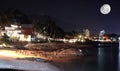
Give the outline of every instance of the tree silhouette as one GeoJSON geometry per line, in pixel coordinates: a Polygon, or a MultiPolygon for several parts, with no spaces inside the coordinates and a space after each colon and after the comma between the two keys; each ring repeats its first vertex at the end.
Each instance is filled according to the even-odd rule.
{"type": "Polygon", "coordinates": [[[53,37],[52,33],[53,34],[54,34],[56,26],[55,22],[54,22],[50,16],[48,16],[48,17],[45,24],[46,30],[48,36],[53,37]]]}
{"type": "Polygon", "coordinates": [[[50,16],[47,16],[45,21],[43,24],[43,21],[41,25],[41,21],[35,21],[34,19],[33,26],[34,31],[35,31],[46,36],[54,38],[59,38],[64,36],[64,31],[59,27],[57,27],[57,26],[53,20],[50,16]]]}
{"type": "Polygon", "coordinates": [[[7,15],[10,22],[15,23],[16,22],[22,24],[27,22],[28,20],[28,18],[24,13],[17,9],[13,10],[9,9],[6,11],[5,12],[6,16],[7,15]]]}

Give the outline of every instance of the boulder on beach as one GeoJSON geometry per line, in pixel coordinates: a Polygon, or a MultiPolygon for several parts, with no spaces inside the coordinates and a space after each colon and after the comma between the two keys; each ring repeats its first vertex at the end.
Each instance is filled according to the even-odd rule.
{"type": "Polygon", "coordinates": [[[70,48],[68,49],[63,49],[56,54],[59,56],[78,56],[82,55],[81,51],[80,53],[78,49],[70,48]]]}

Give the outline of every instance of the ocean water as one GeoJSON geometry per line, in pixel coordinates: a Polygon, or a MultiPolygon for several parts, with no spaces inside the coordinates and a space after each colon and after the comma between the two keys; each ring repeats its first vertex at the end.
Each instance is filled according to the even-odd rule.
{"type": "Polygon", "coordinates": [[[67,61],[64,60],[64,62],[61,61],[58,65],[59,68],[60,66],[61,70],[62,71],[120,71],[120,46],[112,46],[108,47],[102,47],[94,49],[92,47],[90,51],[93,53],[91,55],[81,56],[75,59],[67,61]]]}

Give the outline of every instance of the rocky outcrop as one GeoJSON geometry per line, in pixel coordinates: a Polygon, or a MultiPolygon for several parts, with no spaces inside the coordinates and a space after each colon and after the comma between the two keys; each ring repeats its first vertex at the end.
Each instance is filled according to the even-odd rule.
{"type": "Polygon", "coordinates": [[[56,58],[67,57],[76,56],[80,56],[83,54],[81,53],[76,49],[70,48],[72,49],[63,49],[51,52],[48,52],[36,50],[16,50],[17,53],[20,54],[32,56],[40,58],[49,59],[56,58]]]}

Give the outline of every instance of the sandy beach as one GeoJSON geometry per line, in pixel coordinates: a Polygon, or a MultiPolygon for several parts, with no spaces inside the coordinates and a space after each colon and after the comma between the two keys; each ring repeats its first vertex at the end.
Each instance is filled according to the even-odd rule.
{"type": "MultiPolygon", "coordinates": [[[[24,55],[23,55],[21,59],[20,60],[19,56],[15,56],[18,54],[14,54],[13,56],[8,55],[10,56],[7,56],[0,54],[0,69],[15,69],[19,70],[32,71],[60,71],[59,68],[58,68],[50,63],[49,62],[45,62],[45,60],[44,59],[40,59],[40,58],[36,60],[35,61],[35,57],[34,60],[30,60],[30,58],[25,59],[25,57],[29,57],[24,55]]],[[[13,51],[8,51],[14,53],[14,51],[12,52],[13,51]]],[[[5,49],[4,52],[5,54],[5,49]]]]}

